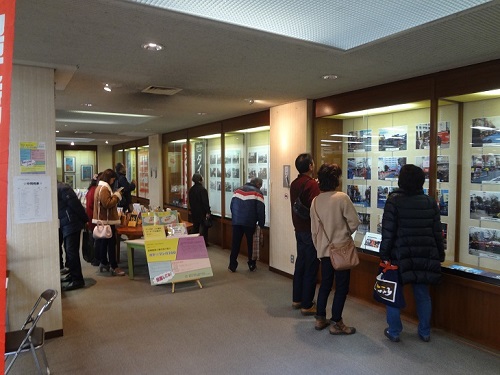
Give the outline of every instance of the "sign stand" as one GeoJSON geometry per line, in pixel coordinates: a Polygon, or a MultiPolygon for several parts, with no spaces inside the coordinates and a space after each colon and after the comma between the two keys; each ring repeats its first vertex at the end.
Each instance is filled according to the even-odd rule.
{"type": "MultiPolygon", "coordinates": [[[[200,279],[197,279],[193,280],[187,280],[182,282],[192,281],[196,281],[200,289],[204,288],[203,287],[201,283],[200,279]]],[[[175,293],[175,285],[176,283],[174,282],[172,282],[172,293],[175,293]]],[[[178,283],[180,282],[176,282],[178,283]]]]}

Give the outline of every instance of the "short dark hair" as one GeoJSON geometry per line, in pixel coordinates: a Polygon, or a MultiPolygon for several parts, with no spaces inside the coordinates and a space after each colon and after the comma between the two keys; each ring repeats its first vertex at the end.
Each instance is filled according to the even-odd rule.
{"type": "Polygon", "coordinates": [[[305,173],[309,171],[309,166],[313,163],[313,159],[311,154],[309,153],[303,153],[299,155],[298,156],[295,161],[295,166],[299,173],[305,173]]]}
{"type": "Polygon", "coordinates": [[[340,178],[342,174],[341,168],[336,164],[323,163],[318,171],[319,187],[321,191],[332,191],[336,189],[340,184],[340,178]]]}
{"type": "Polygon", "coordinates": [[[399,175],[398,186],[402,189],[408,192],[415,192],[421,190],[425,181],[425,174],[423,170],[419,167],[412,164],[405,164],[401,169],[399,175]]]}
{"type": "Polygon", "coordinates": [[[115,171],[111,169],[105,169],[107,170],[103,171],[101,176],[100,177],[100,181],[103,181],[109,184],[112,178],[117,178],[117,175],[115,171]]]}
{"type": "Polygon", "coordinates": [[[263,180],[262,179],[258,177],[253,177],[249,183],[254,186],[260,189],[261,188],[263,184],[263,180]]]}
{"type": "Polygon", "coordinates": [[[198,173],[194,173],[192,177],[192,181],[195,183],[201,183],[203,179],[202,175],[198,173]]]}

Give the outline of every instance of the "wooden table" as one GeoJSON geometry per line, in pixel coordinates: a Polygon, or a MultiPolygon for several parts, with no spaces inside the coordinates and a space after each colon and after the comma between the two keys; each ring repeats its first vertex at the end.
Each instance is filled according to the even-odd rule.
{"type": "MultiPolygon", "coordinates": [[[[120,226],[116,225],[116,255],[117,263],[121,262],[120,261],[120,241],[122,235],[126,235],[129,240],[135,240],[139,239],[143,237],[143,232],[142,225],[138,225],[134,227],[124,226],[120,226]]],[[[191,222],[183,221],[188,231],[194,226],[191,222]]],[[[167,227],[164,228],[167,230],[167,227]]]]}

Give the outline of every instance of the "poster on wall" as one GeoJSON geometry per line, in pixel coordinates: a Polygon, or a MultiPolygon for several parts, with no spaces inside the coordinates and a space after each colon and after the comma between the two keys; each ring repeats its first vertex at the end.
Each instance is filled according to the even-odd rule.
{"type": "MultiPolygon", "coordinates": [[[[437,156],[436,164],[437,170],[437,182],[449,182],[449,169],[450,171],[449,162],[449,156],[437,156]]],[[[415,156],[415,165],[421,168],[424,172],[426,180],[429,180],[430,162],[430,158],[427,154],[427,156],[415,156]]]]}
{"type": "Polygon", "coordinates": [[[500,184],[500,154],[474,154],[471,158],[471,183],[496,184],[500,184]]]}
{"type": "Polygon", "coordinates": [[[370,228],[370,221],[371,215],[368,213],[363,213],[357,212],[359,218],[361,223],[360,224],[357,229],[358,232],[364,234],[368,232],[370,228]]]}
{"type": "Polygon", "coordinates": [[[20,142],[20,170],[21,174],[42,174],[46,172],[46,147],[45,142],[20,142]]]}
{"type": "MultiPolygon", "coordinates": [[[[437,196],[437,201],[441,216],[448,216],[449,198],[449,190],[447,189],[438,189],[436,190],[437,196]]],[[[424,194],[428,195],[428,189],[424,187],[424,194]]]]}
{"type": "Polygon", "coordinates": [[[269,184],[269,146],[257,146],[255,147],[249,147],[247,151],[248,155],[247,164],[248,172],[246,181],[250,181],[252,178],[257,177],[261,178],[263,182],[261,189],[264,197],[266,220],[266,225],[269,225],[269,198],[268,194],[269,184]]]}
{"type": "Polygon", "coordinates": [[[469,229],[469,254],[477,256],[487,257],[496,259],[500,259],[500,230],[490,228],[486,228],[474,227],[470,226],[469,229]]]}
{"type": "Polygon", "coordinates": [[[472,147],[483,147],[500,146],[500,116],[494,116],[490,117],[484,117],[472,119],[472,124],[471,128],[472,134],[472,147]]]}
{"type": "Polygon", "coordinates": [[[407,157],[378,157],[378,179],[383,180],[394,181],[398,179],[401,168],[403,165],[407,164],[407,157]]]}
{"type": "Polygon", "coordinates": [[[51,177],[47,175],[23,175],[14,177],[14,219],[16,224],[22,224],[52,221],[52,198],[51,177]]]}
{"type": "Polygon", "coordinates": [[[348,148],[348,152],[370,152],[372,149],[372,130],[366,129],[367,130],[351,131],[348,132],[348,142],[347,140],[348,148]]]}
{"type": "Polygon", "coordinates": [[[470,219],[500,222],[500,192],[486,191],[470,190],[470,219]]]}
{"type": "Polygon", "coordinates": [[[361,185],[347,185],[347,193],[354,205],[355,206],[370,207],[371,203],[371,186],[361,185]]]}
{"type": "MultiPolygon", "coordinates": [[[[416,124],[416,149],[430,149],[430,124],[428,123],[416,124]]],[[[442,149],[450,147],[450,121],[439,121],[438,126],[437,146],[442,149]]]]}
{"type": "Polygon", "coordinates": [[[403,126],[401,127],[383,128],[379,130],[379,151],[400,151],[407,150],[407,127],[403,126]]]}
{"type": "Polygon", "coordinates": [[[195,142],[194,145],[194,156],[193,175],[194,173],[198,173],[205,177],[205,143],[203,142],[195,142]]]}
{"type": "Polygon", "coordinates": [[[387,198],[392,191],[398,187],[396,186],[378,186],[377,189],[377,208],[383,209],[387,200],[387,198]]]}
{"type": "Polygon", "coordinates": [[[371,179],[371,168],[372,158],[362,157],[354,157],[352,158],[348,158],[348,168],[347,173],[348,179],[362,179],[367,180],[371,179]]]}

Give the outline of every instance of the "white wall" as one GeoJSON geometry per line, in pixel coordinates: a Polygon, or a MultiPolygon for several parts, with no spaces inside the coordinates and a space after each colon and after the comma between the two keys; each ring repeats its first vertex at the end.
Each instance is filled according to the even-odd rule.
{"type": "Polygon", "coordinates": [[[112,157],[113,157],[112,146],[108,145],[98,145],[97,148],[97,159],[98,161],[97,170],[95,173],[103,172],[105,170],[109,168],[114,170],[114,167],[112,157]]]}
{"type": "Polygon", "coordinates": [[[159,133],[155,135],[149,136],[149,191],[150,207],[159,207],[163,208],[163,179],[162,156],[162,137],[159,133]]]}
{"type": "Polygon", "coordinates": [[[271,152],[270,159],[271,169],[270,174],[271,178],[270,189],[270,257],[269,266],[290,274],[294,273],[294,265],[290,261],[290,255],[296,256],[296,244],[295,235],[291,218],[291,209],[289,195],[289,188],[283,187],[283,165],[290,165],[291,181],[299,174],[294,165],[296,157],[301,153],[311,151],[312,137],[312,102],[307,100],[270,108],[270,136],[271,152]]]}
{"type": "MultiPolygon", "coordinates": [[[[54,88],[54,73],[52,69],[30,67],[14,65],[12,79],[11,117],[9,155],[9,176],[7,234],[7,268],[10,272],[7,296],[8,311],[11,329],[19,329],[40,293],[49,288],[56,289],[60,294],[60,281],[58,243],[57,196],[54,88]],[[14,224],[15,213],[13,177],[20,176],[20,142],[45,142],[46,175],[50,176],[51,188],[47,195],[41,198],[51,202],[52,214],[51,220],[44,222],[25,224],[14,224]]],[[[55,300],[52,308],[43,319],[41,324],[47,331],[62,330],[62,319],[61,296],[55,300]]],[[[26,206],[26,211],[34,208],[26,206]]]]}

